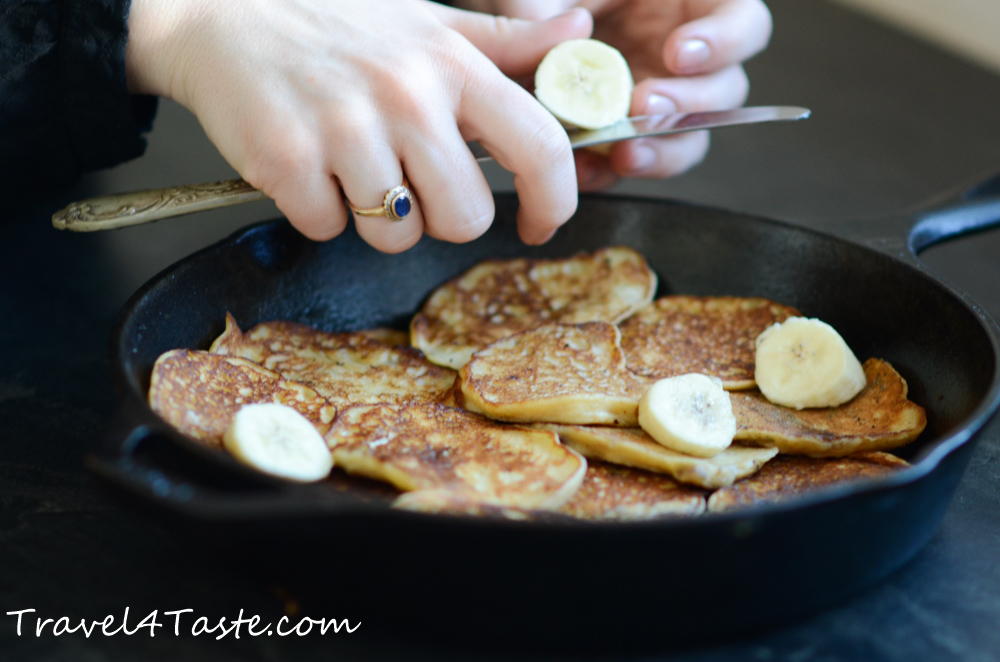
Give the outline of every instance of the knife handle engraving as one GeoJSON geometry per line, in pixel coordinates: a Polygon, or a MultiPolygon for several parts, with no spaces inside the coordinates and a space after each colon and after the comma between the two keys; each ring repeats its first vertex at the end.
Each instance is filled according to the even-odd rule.
{"type": "Polygon", "coordinates": [[[140,191],[99,197],[73,203],[51,216],[54,228],[83,232],[108,230],[146,223],[170,217],[237,204],[267,199],[266,195],[242,179],[223,181],[140,191]]]}

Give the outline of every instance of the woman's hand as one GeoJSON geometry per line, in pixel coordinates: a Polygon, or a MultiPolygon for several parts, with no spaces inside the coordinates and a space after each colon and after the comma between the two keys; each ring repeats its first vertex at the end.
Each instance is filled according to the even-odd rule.
{"type": "MultiPolygon", "coordinates": [[[[575,6],[590,9],[595,19],[594,37],[619,49],[628,60],[636,82],[630,114],[638,115],[730,109],[742,105],[750,88],[741,63],[764,48],[771,35],[771,15],[761,0],[465,0],[463,6],[512,16],[545,19],[575,6]]],[[[619,176],[664,177],[683,172],[702,160],[709,146],[707,131],[660,138],[646,138],[615,144],[607,159],[585,151],[576,154],[580,190],[594,190],[614,183],[619,176]]]]}
{"type": "Polygon", "coordinates": [[[407,178],[417,202],[405,220],[394,222],[384,217],[356,217],[357,230],[372,247],[394,253],[411,247],[423,233],[456,243],[472,240],[486,231],[494,215],[492,192],[464,142],[477,139],[501,165],[513,172],[520,203],[517,228],[525,243],[544,243],[576,210],[577,192],[573,158],[566,134],[555,119],[511,78],[530,74],[547,51],[562,40],[590,36],[591,14],[579,9],[540,23],[475,14],[420,0],[243,0],[234,3],[209,0],[133,0],[126,60],[131,91],[171,97],[192,111],[222,154],[246,180],[270,196],[295,227],[314,240],[328,239],[342,232],[348,221],[347,201],[359,208],[380,206],[385,192],[407,178]]]}

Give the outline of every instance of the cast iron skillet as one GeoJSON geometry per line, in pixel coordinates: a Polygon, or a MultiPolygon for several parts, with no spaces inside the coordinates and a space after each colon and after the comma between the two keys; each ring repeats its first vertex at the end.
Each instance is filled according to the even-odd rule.
{"type": "Polygon", "coordinates": [[[840,237],[734,212],[666,201],[584,196],[575,217],[545,247],[526,247],[515,236],[516,198],[498,194],[496,222],[484,238],[463,246],[425,239],[403,255],[385,256],[368,247],[351,231],[322,245],[305,240],[283,220],[253,226],[174,265],[150,281],[125,305],[112,335],[112,376],[123,406],[119,429],[89,459],[89,466],[133,503],[143,504],[179,527],[186,539],[255,549],[256,572],[289,570],[283,581],[309,595],[336,595],[368,629],[410,627],[447,638],[463,632],[477,640],[546,641],[560,648],[608,642],[689,642],[733,636],[820,610],[873,583],[911,558],[936,529],[981,430],[1000,402],[1000,329],[970,298],[930,274],[914,255],[930,243],[1000,222],[1000,175],[946,204],[882,220],[836,225],[840,237]],[[518,522],[416,514],[391,510],[386,493],[374,484],[342,478],[323,485],[291,486],[259,476],[173,432],[149,410],[145,400],[152,365],[160,353],[178,347],[205,348],[222,330],[226,310],[246,328],[263,320],[289,319],[336,331],[390,324],[402,328],[432,289],[485,257],[552,257],[623,243],[642,251],[661,278],[660,294],[766,296],[829,322],[841,332],[860,358],[886,358],[908,380],[911,398],[928,409],[929,429],[902,453],[914,466],[887,478],[828,489],[789,503],[758,508],[752,512],[672,521],[602,524],[567,521],[518,522]]]}

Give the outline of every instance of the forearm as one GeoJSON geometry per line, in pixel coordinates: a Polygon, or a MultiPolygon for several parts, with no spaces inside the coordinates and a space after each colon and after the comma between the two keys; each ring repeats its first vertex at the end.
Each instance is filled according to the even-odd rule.
{"type": "Polygon", "coordinates": [[[125,83],[125,53],[129,0],[89,0],[69,2],[46,1],[0,0],[0,175],[0,191],[8,199],[30,199],[73,184],[83,172],[107,167],[140,155],[145,147],[140,133],[149,126],[155,107],[154,98],[130,96],[125,83]]]}

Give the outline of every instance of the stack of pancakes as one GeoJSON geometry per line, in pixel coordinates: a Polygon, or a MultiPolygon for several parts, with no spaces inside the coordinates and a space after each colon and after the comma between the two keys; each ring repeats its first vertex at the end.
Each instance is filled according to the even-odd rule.
{"type": "Polygon", "coordinates": [[[755,338],[770,325],[801,314],[796,309],[759,298],[668,296],[653,300],[658,280],[641,255],[629,248],[612,247],[559,260],[487,260],[437,289],[412,321],[409,334],[381,329],[335,334],[284,321],[266,322],[243,332],[227,313],[226,330],[207,351],[177,350],[163,355],[154,368],[149,397],[154,411],[181,431],[206,444],[217,445],[238,407],[253,402],[280,402],[298,409],[325,437],[339,469],[389,483],[402,492],[395,505],[415,510],[529,519],[554,513],[593,521],[691,516],[786,498],[810,489],[898,470],[907,463],[885,452],[914,440],[927,424],[924,410],[907,399],[907,383],[887,362],[872,358],[863,365],[869,383],[856,398],[840,407],[797,411],[769,403],[754,386],[755,338]],[[733,446],[712,458],[690,457],[659,445],[637,426],[637,404],[644,390],[657,379],[693,372],[718,377],[730,393],[738,428],[733,446]]]}

